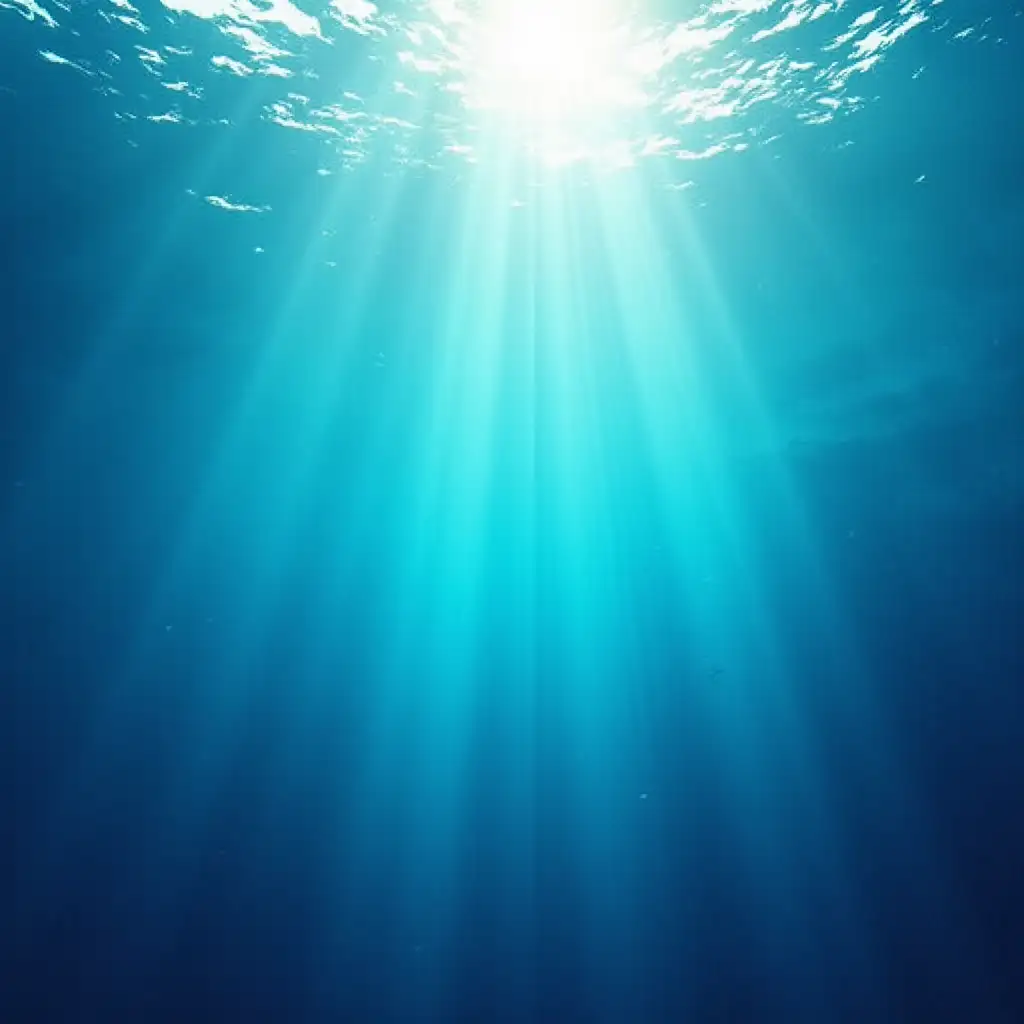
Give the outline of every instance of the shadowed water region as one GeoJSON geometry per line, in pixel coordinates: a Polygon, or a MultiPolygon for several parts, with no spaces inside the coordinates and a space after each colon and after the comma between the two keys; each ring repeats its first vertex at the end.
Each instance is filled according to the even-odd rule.
{"type": "Polygon", "coordinates": [[[650,0],[478,0],[0,0],[0,1022],[651,1022],[1008,1022],[1024,1020],[1023,640],[1024,296],[1024,7],[990,0],[650,0]]]}

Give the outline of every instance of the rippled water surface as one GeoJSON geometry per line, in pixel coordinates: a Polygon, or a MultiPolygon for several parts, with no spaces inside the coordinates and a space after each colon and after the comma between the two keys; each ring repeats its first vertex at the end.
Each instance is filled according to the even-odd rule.
{"type": "Polygon", "coordinates": [[[482,158],[496,114],[522,114],[523,94],[536,90],[531,106],[569,104],[555,129],[520,125],[518,141],[549,161],[596,160],[619,167],[650,159],[685,161],[666,172],[672,180],[686,181],[687,162],[773,142],[791,130],[845,119],[878,99],[877,69],[884,61],[896,61],[909,79],[923,73],[941,48],[960,42],[1003,44],[1013,10],[984,11],[961,0],[894,0],[876,5],[847,0],[725,0],[708,4],[658,4],[649,9],[611,2],[547,4],[532,0],[521,5],[453,0],[376,4],[363,0],[300,7],[287,0],[266,3],[181,0],[135,6],[127,0],[100,4],[5,0],[1,6],[39,25],[30,40],[42,60],[91,79],[132,138],[141,120],[177,131],[196,124],[234,125],[257,117],[280,128],[279,146],[303,132],[318,142],[327,174],[369,160],[448,168],[482,158]]]}

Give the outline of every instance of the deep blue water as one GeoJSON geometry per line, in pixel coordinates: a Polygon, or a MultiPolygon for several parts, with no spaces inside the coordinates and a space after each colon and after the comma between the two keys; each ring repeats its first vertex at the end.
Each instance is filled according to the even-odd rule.
{"type": "Polygon", "coordinates": [[[50,3],[0,0],[0,1022],[811,1022],[1024,1021],[1024,136],[1024,17],[1018,3],[655,3],[634,12],[662,46],[648,101],[585,136],[597,149],[556,165],[497,114],[466,109],[432,60],[454,30],[442,3],[302,5],[50,3]]]}

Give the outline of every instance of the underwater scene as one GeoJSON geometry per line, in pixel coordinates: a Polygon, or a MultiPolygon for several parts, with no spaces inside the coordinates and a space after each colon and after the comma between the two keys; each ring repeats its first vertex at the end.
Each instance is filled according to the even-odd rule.
{"type": "Polygon", "coordinates": [[[0,0],[0,1024],[915,1024],[1024,1022],[1024,2],[1006,0],[0,0]]]}

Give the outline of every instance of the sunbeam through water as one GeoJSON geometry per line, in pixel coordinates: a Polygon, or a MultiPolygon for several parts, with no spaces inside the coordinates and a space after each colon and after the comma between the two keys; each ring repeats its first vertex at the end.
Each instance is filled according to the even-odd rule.
{"type": "Polygon", "coordinates": [[[1024,215],[1018,123],[1024,87],[1024,17],[1015,2],[941,0],[0,0],[0,907],[0,1021],[4,1023],[243,1021],[291,1024],[895,1024],[1024,1021],[1018,953],[1024,943],[1024,715],[1020,569],[1024,561],[1024,215]]]}

